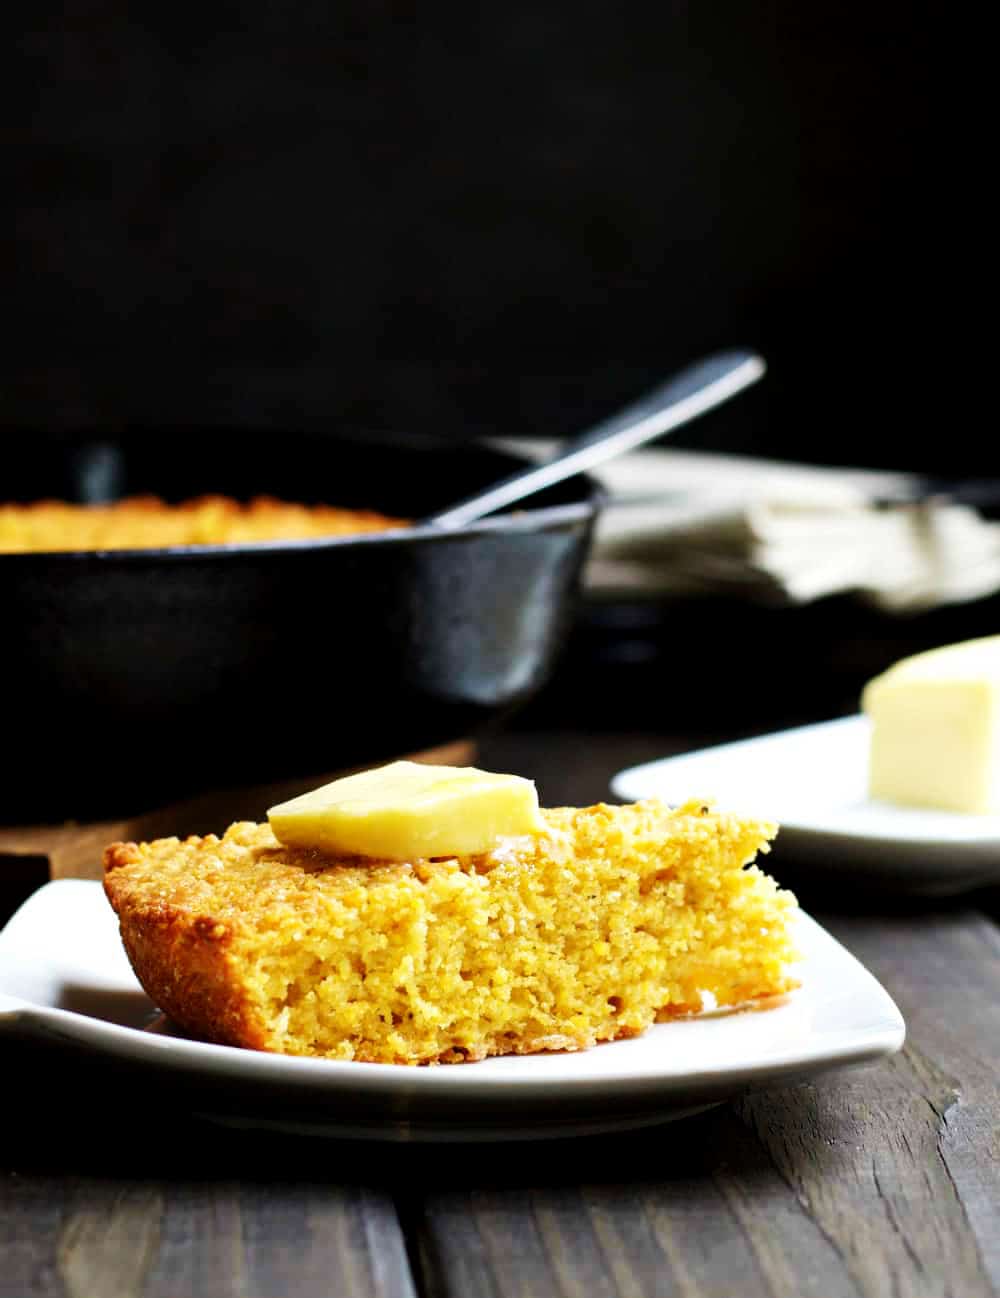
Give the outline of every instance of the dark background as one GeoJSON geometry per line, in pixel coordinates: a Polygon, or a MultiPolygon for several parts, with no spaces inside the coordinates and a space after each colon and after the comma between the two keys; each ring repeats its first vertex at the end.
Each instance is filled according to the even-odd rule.
{"type": "Polygon", "coordinates": [[[980,430],[952,419],[945,440],[917,435],[942,412],[949,376],[939,357],[952,323],[932,306],[946,249],[933,193],[931,58],[938,35],[924,6],[893,0],[860,8],[834,3],[553,3],[450,8],[398,3],[237,4],[151,10],[113,1],[50,7],[19,40],[25,82],[8,157],[17,197],[16,267],[7,289],[15,336],[7,342],[0,394],[0,425],[10,428],[179,423],[340,424],[455,434],[564,434],[607,412],[703,350],[736,342],[759,346],[772,365],[768,384],[680,437],[681,443],[822,461],[914,468],[957,475],[994,471],[980,430]]]}

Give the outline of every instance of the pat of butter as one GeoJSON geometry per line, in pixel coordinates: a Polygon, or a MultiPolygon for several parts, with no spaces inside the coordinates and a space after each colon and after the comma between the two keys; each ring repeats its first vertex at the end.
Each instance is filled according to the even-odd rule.
{"type": "Polygon", "coordinates": [[[1000,811],[1000,635],[951,645],[903,659],[865,686],[861,706],[872,722],[869,780],[870,796],[895,803],[982,814],[1000,811]]]}
{"type": "Polygon", "coordinates": [[[491,850],[502,836],[536,834],[544,830],[534,783],[521,777],[466,768],[428,765],[403,761],[343,778],[270,809],[267,816],[275,836],[287,846],[317,850],[335,856],[362,856],[384,860],[409,860],[443,856],[480,854],[491,850]]]}

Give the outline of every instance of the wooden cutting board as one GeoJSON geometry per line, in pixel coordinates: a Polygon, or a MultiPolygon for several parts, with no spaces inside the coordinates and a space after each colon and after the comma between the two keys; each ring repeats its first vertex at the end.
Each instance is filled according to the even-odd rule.
{"type": "MultiPolygon", "coordinates": [[[[350,772],[340,771],[324,775],[208,793],[172,805],[114,821],[19,827],[0,826],[0,879],[37,886],[49,879],[72,878],[101,879],[103,847],[114,841],[142,841],[160,837],[221,832],[235,820],[264,820],[268,807],[350,772]]],[[[408,760],[447,765],[469,765],[475,760],[475,746],[469,741],[456,742],[408,756],[408,760]]]]}

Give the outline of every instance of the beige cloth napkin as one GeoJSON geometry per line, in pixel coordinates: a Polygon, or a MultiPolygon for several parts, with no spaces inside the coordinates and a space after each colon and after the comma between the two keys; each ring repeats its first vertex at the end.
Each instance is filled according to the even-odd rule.
{"type": "MultiPolygon", "coordinates": [[[[1000,523],[985,520],[976,510],[938,497],[906,504],[919,490],[919,477],[902,473],[826,468],[683,450],[654,448],[634,452],[594,471],[612,499],[600,522],[585,580],[590,591],[602,596],[653,596],[729,593],[759,602],[804,604],[834,593],[852,592],[889,611],[912,611],[979,598],[1000,589],[1000,523]]],[[[555,447],[519,441],[504,444],[540,458],[555,447]]]]}

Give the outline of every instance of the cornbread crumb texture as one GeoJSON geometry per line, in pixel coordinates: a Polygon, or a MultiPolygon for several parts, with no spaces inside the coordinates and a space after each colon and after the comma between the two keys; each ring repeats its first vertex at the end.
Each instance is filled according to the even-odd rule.
{"type": "Polygon", "coordinates": [[[711,812],[695,802],[673,811],[654,801],[632,806],[545,810],[543,836],[506,839],[483,856],[394,863],[331,862],[318,854],[281,847],[267,825],[235,824],[224,836],[112,845],[105,855],[105,889],[120,918],[124,943],[142,984],[161,1008],[186,1029],[218,1041],[298,1055],[402,1063],[479,1059],[491,1054],[579,1048],[643,1032],[658,1018],[697,1012],[706,992],[722,1007],[782,993],[795,984],[788,970],[796,955],[788,924],[796,902],[755,866],[744,867],[775,833],[769,824],[711,812]]]}
{"type": "Polygon", "coordinates": [[[247,503],[214,494],[171,505],[153,496],[134,497],[99,505],[80,505],[57,501],[42,501],[25,504],[0,504],[0,552],[46,552],[220,544],[317,538],[387,530],[407,525],[403,521],[371,511],[292,503],[261,495],[247,503]]]}

